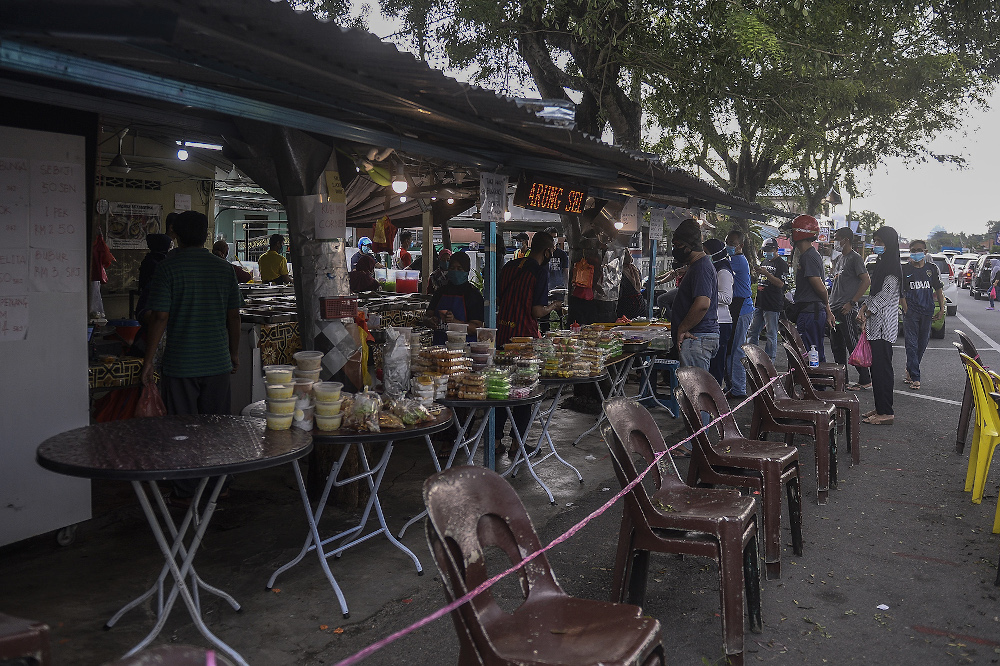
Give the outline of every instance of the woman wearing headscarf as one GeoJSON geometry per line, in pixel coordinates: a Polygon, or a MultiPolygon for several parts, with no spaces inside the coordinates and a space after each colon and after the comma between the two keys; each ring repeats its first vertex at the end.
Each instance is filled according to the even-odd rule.
{"type": "Polygon", "coordinates": [[[633,260],[630,252],[626,250],[623,260],[623,271],[616,311],[617,317],[626,317],[631,320],[646,315],[646,302],[642,295],[642,280],[641,275],[633,260]]]}
{"type": "Polygon", "coordinates": [[[709,370],[721,387],[725,377],[727,361],[727,347],[733,330],[733,320],[730,308],[733,299],[734,275],[725,243],[717,239],[709,239],[704,242],[705,252],[711,257],[717,273],[718,285],[718,304],[717,308],[719,328],[719,348],[710,363],[709,370]]]}
{"type": "Polygon", "coordinates": [[[892,227],[884,226],[873,232],[873,252],[879,256],[870,272],[871,278],[870,296],[857,317],[863,322],[872,353],[871,373],[875,403],[875,409],[865,414],[864,423],[880,425],[891,425],[894,419],[893,396],[892,346],[898,335],[900,287],[902,280],[898,233],[892,227]]]}
{"type": "Polygon", "coordinates": [[[995,300],[994,295],[995,289],[1000,281],[1000,259],[992,259],[991,262],[991,277],[990,275],[991,286],[988,292],[990,304],[986,309],[989,310],[994,310],[995,300]]]}

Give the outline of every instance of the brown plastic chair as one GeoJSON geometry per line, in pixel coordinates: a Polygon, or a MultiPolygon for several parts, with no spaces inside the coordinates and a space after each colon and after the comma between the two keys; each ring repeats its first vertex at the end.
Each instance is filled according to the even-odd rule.
{"type": "MultiPolygon", "coordinates": [[[[838,391],[846,391],[847,371],[846,366],[836,363],[825,362],[814,368],[808,368],[809,376],[815,386],[829,386],[838,391]]],[[[806,357],[808,353],[803,340],[794,323],[784,318],[779,318],[779,327],[783,339],[797,349],[802,357],[806,357]]]]}
{"type": "Polygon", "coordinates": [[[49,627],[44,623],[19,618],[0,613],[0,662],[7,664],[34,664],[38,666],[48,666],[52,663],[49,634],[49,627]]]}
{"type": "MultiPolygon", "coordinates": [[[[666,663],[657,620],[645,617],[638,606],[572,598],[559,587],[544,553],[517,572],[524,601],[510,613],[499,606],[490,588],[451,613],[460,642],[459,664],[509,665],[623,664],[649,666],[666,663]]],[[[449,602],[467,593],[488,579],[486,548],[497,547],[514,563],[541,549],[537,534],[516,492],[501,476],[485,468],[460,466],[433,475],[424,482],[423,493],[428,512],[426,535],[439,570],[449,602]]]]}
{"type": "Polygon", "coordinates": [[[792,397],[799,397],[796,388],[802,391],[801,399],[833,403],[844,418],[848,447],[852,455],[852,465],[860,463],[860,450],[859,437],[861,417],[859,397],[853,393],[845,391],[816,391],[812,381],[807,372],[807,367],[804,360],[797,350],[784,341],[782,345],[786,353],[789,369],[793,371],[786,380],[786,390],[792,397]]]}
{"type": "MultiPolygon", "coordinates": [[[[744,650],[744,590],[751,631],[761,632],[760,574],[757,547],[756,500],[733,490],[694,488],[682,483],[671,455],[662,456],[673,468],[673,474],[655,465],[646,478],[656,490],[651,495],[642,482],[626,495],[612,582],[612,601],[623,601],[627,592],[629,602],[642,605],[645,594],[650,551],[710,557],[719,563],[721,616],[725,651],[730,664],[742,665],[744,650]]],[[[667,451],[660,431],[647,410],[633,399],[617,398],[604,403],[607,421],[601,429],[609,449],[616,474],[623,487],[638,477],[634,456],[642,457],[645,467],[653,465],[656,455],[667,451]]]]}
{"type": "MultiPolygon", "coordinates": [[[[742,487],[760,491],[763,505],[765,568],[768,578],[780,579],[780,529],[782,484],[786,487],[790,523],[794,554],[802,556],[801,500],[798,450],[782,444],[751,440],[744,438],[731,413],[713,426],[720,437],[718,443],[712,443],[711,428],[696,435],[687,481],[688,486],[701,486],[718,484],[742,487]]],[[[706,412],[711,420],[731,410],[721,388],[711,374],[701,368],[685,367],[677,370],[677,379],[683,391],[678,401],[690,434],[702,429],[702,412],[706,412]]]]}
{"type": "MultiPolygon", "coordinates": [[[[974,406],[973,390],[967,375],[958,424],[956,443],[956,453],[963,454],[968,434],[968,430],[974,406]]],[[[954,332],[958,335],[960,342],[952,342],[961,355],[963,353],[982,365],[977,348],[967,334],[956,328],[954,332]]]]}
{"type": "MultiPolygon", "coordinates": [[[[812,437],[815,444],[815,456],[817,495],[817,504],[826,504],[830,488],[836,488],[837,480],[836,429],[836,407],[831,403],[797,399],[789,396],[780,381],[775,381],[755,396],[751,427],[750,438],[766,440],[768,433],[775,432],[783,434],[786,445],[793,445],[795,433],[812,437]]],[[[745,356],[743,361],[751,389],[756,393],[778,374],[769,356],[758,346],[747,344],[744,348],[745,356]]]]}

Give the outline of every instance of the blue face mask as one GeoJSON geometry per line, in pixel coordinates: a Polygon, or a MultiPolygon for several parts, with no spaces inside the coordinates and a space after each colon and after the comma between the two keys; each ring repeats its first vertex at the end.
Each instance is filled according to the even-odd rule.
{"type": "Polygon", "coordinates": [[[733,246],[726,246],[726,252],[728,256],[735,256],[736,254],[736,248],[733,246]]]}
{"type": "Polygon", "coordinates": [[[447,276],[450,283],[457,286],[464,284],[468,281],[468,272],[460,270],[449,270],[447,276]]]}
{"type": "Polygon", "coordinates": [[[918,263],[924,259],[926,253],[920,252],[911,252],[910,257],[913,261],[918,263]]]}
{"type": "Polygon", "coordinates": [[[885,247],[881,246],[875,245],[872,249],[874,253],[878,255],[882,255],[885,251],[885,247]]]}
{"type": "Polygon", "coordinates": [[[775,256],[773,252],[765,252],[764,254],[765,258],[769,260],[774,258],[774,256],[775,256]]]}

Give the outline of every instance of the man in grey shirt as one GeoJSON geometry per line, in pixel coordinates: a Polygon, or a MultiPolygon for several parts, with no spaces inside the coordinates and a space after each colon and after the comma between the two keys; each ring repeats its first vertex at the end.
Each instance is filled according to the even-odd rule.
{"type": "MultiPolygon", "coordinates": [[[[835,361],[846,366],[849,357],[857,344],[860,333],[860,329],[857,317],[864,294],[872,282],[861,257],[853,248],[855,234],[847,227],[841,227],[834,233],[834,239],[842,254],[834,261],[833,272],[834,279],[830,300],[832,309],[836,320],[831,337],[831,345],[835,361]]],[[[857,384],[848,384],[848,390],[865,390],[871,387],[871,377],[869,368],[857,368],[859,378],[857,384]]]]}

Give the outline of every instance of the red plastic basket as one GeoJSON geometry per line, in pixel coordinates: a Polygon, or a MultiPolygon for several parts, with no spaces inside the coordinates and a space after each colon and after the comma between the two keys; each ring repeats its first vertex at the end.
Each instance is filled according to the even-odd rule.
{"type": "Polygon", "coordinates": [[[346,317],[355,317],[357,313],[357,298],[353,297],[331,297],[331,298],[319,298],[320,310],[320,315],[322,319],[336,319],[346,317]]]}

